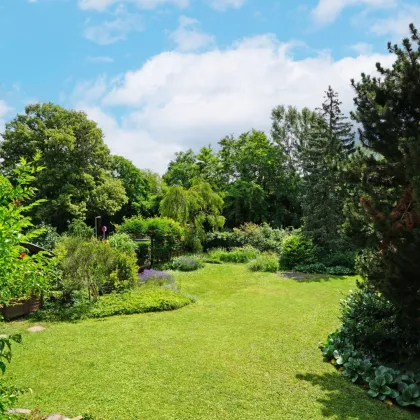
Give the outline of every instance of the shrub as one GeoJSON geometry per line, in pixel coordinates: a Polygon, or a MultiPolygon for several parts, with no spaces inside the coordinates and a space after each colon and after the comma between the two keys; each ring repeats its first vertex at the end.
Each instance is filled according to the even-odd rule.
{"type": "Polygon", "coordinates": [[[69,297],[72,292],[80,290],[87,290],[90,297],[96,298],[101,293],[108,293],[114,290],[121,291],[135,286],[137,282],[137,277],[138,267],[136,263],[136,258],[133,252],[129,253],[123,252],[116,248],[111,247],[108,241],[98,241],[95,239],[85,240],[79,237],[66,236],[60,242],[55,251],[58,255],[60,260],[60,267],[62,271],[62,279],[60,287],[69,297]]]}
{"type": "Polygon", "coordinates": [[[297,271],[305,273],[316,274],[342,275],[350,275],[354,274],[354,270],[350,269],[346,267],[339,266],[327,267],[322,263],[318,262],[318,263],[309,264],[305,265],[299,265],[294,268],[297,271]]]}
{"type": "Polygon", "coordinates": [[[151,287],[159,286],[173,290],[178,292],[175,282],[175,278],[170,274],[166,272],[152,269],[148,269],[143,271],[140,275],[140,285],[153,286],[151,287]]]}
{"type": "Polygon", "coordinates": [[[328,267],[344,267],[349,268],[353,275],[355,271],[355,265],[356,253],[353,251],[342,251],[337,253],[328,254],[324,257],[320,259],[323,264],[328,267]]]}
{"type": "Polygon", "coordinates": [[[68,229],[68,235],[78,237],[84,239],[90,239],[94,237],[94,229],[90,227],[83,221],[79,219],[75,219],[69,224],[68,229]]]}
{"type": "Polygon", "coordinates": [[[151,242],[149,241],[142,241],[136,243],[136,252],[138,264],[140,266],[150,263],[151,259],[151,242]]]}
{"type": "Polygon", "coordinates": [[[116,249],[124,253],[130,254],[134,254],[134,253],[137,248],[137,244],[131,238],[128,234],[124,233],[115,233],[109,237],[109,243],[111,247],[116,249]]]}
{"type": "Polygon", "coordinates": [[[271,227],[266,223],[259,225],[252,223],[247,223],[238,228],[234,228],[233,231],[217,232],[212,232],[207,234],[204,244],[204,248],[207,250],[215,248],[224,248],[229,249],[237,247],[251,246],[262,252],[273,252],[280,253],[283,240],[292,233],[290,230],[280,229],[275,229],[271,227]]]}
{"type": "Polygon", "coordinates": [[[124,233],[129,235],[133,238],[140,238],[147,235],[148,227],[148,221],[140,216],[130,218],[126,219],[125,218],[122,224],[117,226],[117,233],[124,233]]]}
{"type": "Polygon", "coordinates": [[[193,271],[203,267],[203,263],[200,260],[189,257],[181,257],[172,261],[168,266],[171,268],[175,270],[184,271],[193,271]]]}
{"type": "Polygon", "coordinates": [[[107,295],[99,296],[96,301],[90,301],[82,297],[78,299],[71,305],[65,305],[55,302],[50,302],[46,304],[44,308],[35,312],[30,315],[30,319],[38,321],[57,322],[66,321],[74,322],[82,319],[106,317],[116,315],[141,313],[150,312],[172,310],[178,309],[191,303],[192,299],[172,290],[168,290],[164,288],[154,287],[147,288],[140,287],[130,291],[120,294],[113,293],[107,295]]]}
{"type": "Polygon", "coordinates": [[[173,291],[169,290],[155,288],[143,290],[139,289],[135,291],[122,294],[113,294],[102,296],[93,306],[89,313],[89,317],[97,318],[117,315],[141,313],[173,310],[181,308],[191,303],[191,299],[173,291]]]}
{"type": "Polygon", "coordinates": [[[322,274],[327,272],[327,267],[322,263],[312,263],[314,264],[300,265],[296,266],[294,269],[299,272],[314,274],[322,274]]]}
{"type": "Polygon", "coordinates": [[[211,259],[223,262],[234,263],[247,263],[254,259],[259,255],[259,251],[254,248],[248,246],[241,248],[233,248],[232,250],[228,251],[221,249],[216,249],[209,252],[211,259]]]}
{"type": "Polygon", "coordinates": [[[373,354],[380,360],[387,363],[405,363],[415,361],[420,361],[420,328],[408,325],[393,304],[381,295],[366,286],[350,294],[341,304],[341,318],[342,325],[339,331],[340,336],[349,342],[354,347],[369,354],[373,354]]]}
{"type": "Polygon", "coordinates": [[[282,246],[282,250],[280,258],[280,264],[283,269],[293,269],[299,265],[307,265],[317,263],[317,250],[310,240],[305,237],[301,232],[297,231],[284,239],[282,246]]]}
{"type": "Polygon", "coordinates": [[[270,253],[263,253],[253,260],[249,262],[248,267],[251,271],[272,272],[277,272],[279,269],[279,260],[278,255],[270,253]]]}
{"type": "Polygon", "coordinates": [[[52,251],[60,240],[60,236],[57,232],[56,228],[50,225],[41,224],[35,228],[32,232],[39,229],[42,230],[42,233],[38,234],[37,237],[32,240],[32,243],[47,250],[52,251]]]}

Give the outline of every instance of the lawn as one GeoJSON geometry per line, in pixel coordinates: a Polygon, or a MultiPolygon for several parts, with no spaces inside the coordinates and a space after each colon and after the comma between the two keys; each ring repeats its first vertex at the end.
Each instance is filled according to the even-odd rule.
{"type": "MultiPolygon", "coordinates": [[[[18,385],[31,387],[34,393],[23,396],[18,406],[41,409],[45,413],[59,412],[71,416],[89,412],[99,420],[140,419],[315,419],[415,419],[417,415],[370,399],[364,390],[351,384],[329,364],[322,362],[318,345],[338,324],[337,316],[341,295],[355,286],[355,278],[328,278],[322,281],[302,282],[283,278],[275,274],[251,273],[242,265],[207,265],[204,269],[189,273],[175,273],[182,290],[197,297],[197,302],[176,311],[115,317],[72,324],[65,323],[48,325],[46,330],[38,333],[24,333],[24,344],[15,346],[14,357],[8,373],[18,385]]],[[[14,323],[12,327],[23,330],[29,326],[25,323],[14,323]]]]}

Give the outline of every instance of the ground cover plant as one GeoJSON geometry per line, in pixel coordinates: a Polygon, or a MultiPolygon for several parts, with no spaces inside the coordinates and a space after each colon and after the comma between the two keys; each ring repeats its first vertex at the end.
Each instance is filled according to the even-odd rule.
{"type": "Polygon", "coordinates": [[[19,404],[24,407],[41,409],[43,413],[60,412],[69,416],[87,412],[102,420],[136,418],[160,419],[165,418],[202,419],[217,418],[242,419],[321,419],[325,418],[385,420],[405,420],[417,418],[415,414],[377,402],[320,359],[317,349],[319,341],[338,326],[339,303],[343,293],[355,287],[355,277],[331,278],[325,277],[319,281],[301,283],[270,273],[250,272],[244,264],[226,264],[208,265],[200,271],[175,273],[184,291],[197,297],[196,303],[175,311],[92,319],[76,323],[44,324],[47,330],[34,334],[26,332],[27,324],[13,323],[7,327],[23,333],[23,345],[16,346],[10,372],[16,378],[16,385],[33,388],[33,393],[22,396],[19,404]]]}

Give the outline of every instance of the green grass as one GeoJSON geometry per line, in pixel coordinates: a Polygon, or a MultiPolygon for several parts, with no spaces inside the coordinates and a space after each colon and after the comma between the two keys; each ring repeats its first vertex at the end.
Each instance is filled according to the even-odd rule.
{"type": "MultiPolygon", "coordinates": [[[[311,282],[299,282],[283,279],[277,274],[251,273],[245,265],[209,265],[196,272],[175,274],[183,292],[197,296],[197,302],[176,311],[114,317],[98,320],[89,320],[76,324],[50,324],[45,331],[31,334],[24,332],[24,344],[15,346],[14,358],[6,376],[13,375],[15,384],[32,387],[33,393],[24,396],[18,404],[26,408],[38,408],[47,413],[59,412],[71,416],[89,412],[101,420],[174,419],[299,419],[310,420],[328,418],[341,420],[354,419],[392,420],[414,419],[417,415],[373,400],[360,388],[352,384],[330,365],[323,362],[317,344],[338,326],[337,316],[341,294],[355,287],[355,277],[335,278],[311,282]]],[[[14,328],[23,329],[29,325],[15,322],[14,328]]]]}

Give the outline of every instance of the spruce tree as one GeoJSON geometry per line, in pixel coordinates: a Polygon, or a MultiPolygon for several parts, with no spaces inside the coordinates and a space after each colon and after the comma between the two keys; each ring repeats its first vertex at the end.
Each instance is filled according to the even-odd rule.
{"type": "Polygon", "coordinates": [[[327,251],[337,251],[343,244],[340,228],[344,221],[343,211],[344,201],[344,181],[341,170],[354,148],[354,135],[351,124],[343,114],[340,108],[341,103],[336,92],[329,86],[321,108],[317,110],[317,118],[313,120],[311,129],[309,133],[308,140],[300,150],[304,179],[304,186],[302,198],[302,206],[304,218],[304,231],[314,242],[327,251]]]}
{"type": "Polygon", "coordinates": [[[353,192],[354,200],[348,206],[347,232],[354,242],[366,248],[360,264],[364,278],[395,304],[410,323],[420,324],[420,61],[420,38],[414,25],[410,25],[411,39],[404,39],[401,46],[388,44],[389,52],[397,56],[392,68],[386,69],[377,63],[377,69],[381,77],[371,77],[362,73],[362,80],[357,83],[352,81],[356,93],[354,119],[363,126],[359,132],[361,142],[367,150],[356,153],[351,167],[354,180],[358,180],[359,184],[353,192]]]}

